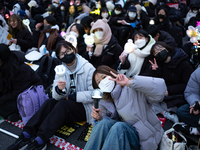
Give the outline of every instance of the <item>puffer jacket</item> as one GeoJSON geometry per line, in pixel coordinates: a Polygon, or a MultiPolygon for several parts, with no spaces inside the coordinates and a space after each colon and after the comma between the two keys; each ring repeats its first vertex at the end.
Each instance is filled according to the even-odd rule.
{"type": "MultiPolygon", "coordinates": [[[[116,107],[116,111],[117,111],[120,117],[125,122],[132,125],[137,131],[139,135],[140,144],[141,146],[141,150],[156,150],[161,139],[163,134],[163,130],[161,124],[159,120],[155,114],[152,108],[152,103],[159,102],[163,100],[166,90],[166,86],[164,80],[160,78],[156,78],[140,76],[136,75],[130,82],[129,88],[128,86],[123,87],[117,84],[114,89],[111,93],[113,99],[116,107]]],[[[103,118],[108,117],[116,119],[117,117],[113,107],[111,103],[105,102],[99,102],[100,106],[98,107],[102,109],[102,114],[103,118]]]]}
{"type": "Polygon", "coordinates": [[[52,97],[57,100],[65,99],[65,97],[69,94],[70,90],[70,84],[71,78],[70,80],[70,75],[73,74],[75,80],[76,90],[76,102],[81,103],[82,103],[85,109],[86,113],[87,122],[90,123],[92,122],[91,111],[92,113],[92,107],[94,104],[94,102],[91,97],[91,93],[93,89],[92,84],[92,76],[95,69],[90,63],[81,56],[77,54],[76,55],[77,61],[77,65],[76,69],[72,74],[70,71],[67,67],[65,63],[63,63],[66,69],[65,79],[66,83],[66,94],[61,94],[61,95],[56,92],[55,87],[57,86],[57,82],[60,80],[59,77],[60,76],[55,75],[55,79],[53,85],[52,97]]]}
{"type": "Polygon", "coordinates": [[[186,87],[185,92],[184,90],[184,95],[186,100],[189,104],[190,106],[194,104],[196,102],[194,101],[198,101],[200,102],[199,96],[200,98],[200,91],[199,93],[200,89],[200,68],[197,68],[191,75],[186,87]]]}

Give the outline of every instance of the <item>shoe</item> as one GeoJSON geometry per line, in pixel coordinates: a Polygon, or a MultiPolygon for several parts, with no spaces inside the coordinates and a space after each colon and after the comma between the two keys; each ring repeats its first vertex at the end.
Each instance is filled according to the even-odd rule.
{"type": "Polygon", "coordinates": [[[10,114],[7,118],[9,121],[13,122],[17,122],[20,118],[18,113],[14,113],[10,114]]]}
{"type": "Polygon", "coordinates": [[[23,134],[21,134],[19,138],[15,141],[15,143],[9,146],[6,150],[24,150],[28,145],[31,141],[31,138],[25,138],[23,134]]]}
{"type": "Polygon", "coordinates": [[[165,111],[163,114],[164,117],[170,120],[175,123],[179,122],[179,120],[176,114],[173,114],[169,112],[165,111]]]}
{"type": "Polygon", "coordinates": [[[38,144],[37,141],[33,140],[26,148],[25,150],[46,150],[47,148],[47,144],[45,143],[41,145],[38,144]]]}
{"type": "Polygon", "coordinates": [[[190,126],[182,122],[178,122],[180,123],[175,123],[173,126],[173,128],[177,131],[179,131],[185,134],[190,135],[190,126]]]}

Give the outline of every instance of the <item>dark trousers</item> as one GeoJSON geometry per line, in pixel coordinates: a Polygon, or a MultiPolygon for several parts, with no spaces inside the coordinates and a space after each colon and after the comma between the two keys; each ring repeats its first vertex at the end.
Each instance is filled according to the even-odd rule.
{"type": "Polygon", "coordinates": [[[177,112],[176,112],[178,116],[179,120],[180,121],[185,123],[192,127],[197,127],[198,132],[200,133],[200,124],[198,124],[198,122],[200,118],[200,113],[196,115],[192,113],[193,114],[190,114],[190,110],[189,106],[190,108],[189,104],[186,104],[178,108],[177,112]]]}
{"type": "Polygon", "coordinates": [[[68,100],[62,100],[58,101],[54,99],[47,99],[41,107],[32,117],[27,123],[22,130],[27,132],[32,136],[36,136],[34,135],[41,137],[44,142],[47,142],[51,136],[55,134],[58,129],[64,124],[65,121],[70,122],[85,121],[86,119],[86,113],[83,104],[68,100]]]}
{"type": "Polygon", "coordinates": [[[18,113],[17,102],[18,101],[10,101],[12,102],[7,102],[7,103],[1,106],[0,107],[0,116],[2,116],[6,119],[10,114],[14,113],[18,113]]]}

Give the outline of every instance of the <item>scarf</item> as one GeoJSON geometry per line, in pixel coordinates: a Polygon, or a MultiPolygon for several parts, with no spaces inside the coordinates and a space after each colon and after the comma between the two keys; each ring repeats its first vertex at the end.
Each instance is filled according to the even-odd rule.
{"type": "Polygon", "coordinates": [[[48,51],[51,51],[53,46],[54,45],[56,41],[58,36],[57,29],[50,29],[46,30],[43,30],[41,34],[40,35],[38,43],[38,50],[40,48],[45,37],[46,32],[47,33],[50,33],[50,37],[49,35],[46,47],[48,51]]]}
{"type": "Polygon", "coordinates": [[[107,25],[107,20],[105,19],[98,19],[94,24],[92,27],[91,32],[92,34],[94,30],[98,28],[101,28],[103,31],[103,35],[101,39],[97,39],[95,35],[94,38],[94,40],[96,47],[94,51],[93,55],[97,57],[98,56],[100,56],[103,50],[105,44],[106,45],[108,44],[110,40],[112,35],[111,30],[108,24],[107,25]]]}

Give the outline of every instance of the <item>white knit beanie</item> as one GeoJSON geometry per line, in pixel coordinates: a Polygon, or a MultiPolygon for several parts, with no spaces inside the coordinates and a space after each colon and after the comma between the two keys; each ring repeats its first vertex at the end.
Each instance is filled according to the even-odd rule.
{"type": "Polygon", "coordinates": [[[156,5],[157,1],[158,0],[147,0],[150,2],[154,5],[156,5]]]}

